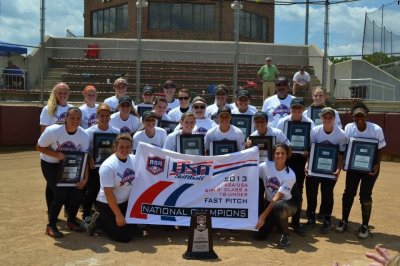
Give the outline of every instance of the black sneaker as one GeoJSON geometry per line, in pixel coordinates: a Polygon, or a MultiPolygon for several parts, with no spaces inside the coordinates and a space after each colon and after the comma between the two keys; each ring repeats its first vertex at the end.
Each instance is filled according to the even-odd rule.
{"type": "Polygon", "coordinates": [[[332,226],[330,222],[326,221],[325,221],[322,226],[321,229],[321,233],[324,234],[329,234],[332,230],[332,226]]]}
{"type": "Polygon", "coordinates": [[[309,230],[315,227],[316,225],[316,221],[312,219],[308,219],[306,223],[304,225],[307,230],[309,230]]]}
{"type": "Polygon", "coordinates": [[[306,228],[299,224],[294,224],[296,225],[292,225],[293,231],[297,233],[300,236],[305,236],[306,234],[306,228]]]}
{"type": "Polygon", "coordinates": [[[99,217],[99,212],[96,211],[92,216],[91,219],[90,223],[88,224],[86,229],[87,233],[89,236],[93,236],[95,234],[96,228],[96,222],[99,217]]]}
{"type": "Polygon", "coordinates": [[[51,236],[49,237],[58,238],[63,238],[63,233],[58,230],[57,226],[52,226],[48,225],[46,228],[45,234],[51,236]]]}
{"type": "Polygon", "coordinates": [[[338,224],[335,229],[335,232],[341,233],[345,231],[347,231],[348,227],[347,221],[346,223],[345,221],[341,220],[338,224]]]}
{"type": "Polygon", "coordinates": [[[75,221],[71,222],[67,222],[66,227],[67,225],[67,228],[73,231],[78,232],[83,232],[84,230],[84,229],[80,224],[75,221]]]}
{"type": "Polygon", "coordinates": [[[372,233],[370,231],[368,226],[367,225],[363,225],[359,228],[358,233],[358,238],[361,239],[366,239],[371,236],[372,238],[372,233]]]}
{"type": "Polygon", "coordinates": [[[290,236],[288,235],[289,234],[283,233],[280,240],[277,245],[280,248],[286,248],[291,245],[293,241],[292,240],[290,236]]]}

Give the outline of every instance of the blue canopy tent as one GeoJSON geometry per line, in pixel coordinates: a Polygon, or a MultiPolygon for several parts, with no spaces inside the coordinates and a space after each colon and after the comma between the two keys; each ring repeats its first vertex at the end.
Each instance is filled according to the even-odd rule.
{"type": "Polygon", "coordinates": [[[8,56],[19,54],[27,54],[27,48],[21,46],[3,42],[0,42],[0,56],[8,56]]]}

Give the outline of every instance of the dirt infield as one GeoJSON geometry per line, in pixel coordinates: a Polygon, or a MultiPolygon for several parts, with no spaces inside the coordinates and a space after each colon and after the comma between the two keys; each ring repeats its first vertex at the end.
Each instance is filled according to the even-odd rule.
{"type": "MultiPolygon", "coordinates": [[[[126,244],[115,243],[102,235],[89,237],[84,234],[71,233],[65,229],[65,218],[61,216],[59,224],[66,237],[57,241],[44,234],[46,223],[46,212],[44,192],[45,182],[40,169],[38,153],[33,151],[9,151],[5,153],[0,153],[0,236],[0,265],[103,265],[107,264],[136,265],[206,264],[204,261],[187,261],[181,258],[187,247],[188,230],[183,228],[178,230],[168,227],[150,228],[148,236],[139,236],[131,242],[126,244]]],[[[287,250],[281,250],[274,247],[280,235],[273,232],[266,242],[253,241],[250,232],[242,231],[214,230],[214,249],[219,256],[218,260],[211,261],[224,265],[331,265],[334,260],[352,265],[367,265],[369,261],[363,254],[379,242],[393,254],[400,251],[400,197],[398,197],[400,164],[396,163],[384,162],[381,168],[381,173],[374,189],[374,202],[371,220],[373,238],[365,240],[358,240],[356,233],[361,218],[358,200],[356,198],[350,218],[349,231],[342,234],[332,233],[328,235],[321,235],[318,226],[304,238],[293,234],[294,243],[287,250]]],[[[333,215],[340,218],[341,200],[344,184],[343,172],[335,188],[335,204],[333,215]]],[[[336,218],[332,221],[336,224],[336,218]]]]}

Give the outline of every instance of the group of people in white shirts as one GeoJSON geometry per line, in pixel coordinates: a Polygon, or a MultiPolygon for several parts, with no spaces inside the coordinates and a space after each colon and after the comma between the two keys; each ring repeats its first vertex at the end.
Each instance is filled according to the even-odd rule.
{"type": "MultiPolygon", "coordinates": [[[[126,224],[125,216],[131,183],[135,178],[135,170],[133,164],[135,157],[134,152],[139,142],[149,143],[173,151],[177,151],[177,136],[187,134],[204,134],[205,154],[210,154],[210,142],[224,140],[236,141],[238,151],[251,147],[253,143],[250,139],[246,139],[241,129],[231,124],[232,114],[244,114],[253,116],[254,128],[253,136],[275,136],[276,144],[273,150],[273,161],[260,162],[259,220],[255,227],[259,229],[255,235],[256,239],[265,239],[275,225],[283,232],[278,245],[282,249],[293,243],[289,233],[288,217],[292,217],[291,224],[293,231],[303,236],[310,229],[315,227],[317,219],[316,213],[318,189],[320,185],[322,200],[319,214],[322,220],[321,232],[325,234],[332,232],[331,216],[333,207],[333,190],[343,166],[343,156],[350,137],[374,138],[379,141],[377,159],[371,173],[364,174],[348,171],[346,175],[346,186],[343,196],[342,218],[335,228],[337,232],[347,231],[349,214],[360,182],[360,200],[362,212],[362,222],[358,234],[359,238],[366,238],[371,234],[368,226],[372,204],[372,190],[379,173],[382,148],[386,145],[382,130],[378,125],[366,121],[369,109],[362,103],[358,103],[350,109],[355,122],[347,125],[343,131],[338,113],[330,107],[324,107],[321,112],[321,118],[310,120],[310,109],[305,107],[304,101],[289,94],[289,80],[280,75],[275,81],[276,94],[267,98],[264,102],[261,111],[250,104],[250,94],[248,90],[239,90],[236,94],[236,100],[231,104],[227,103],[228,91],[225,85],[217,85],[214,104],[207,106],[207,102],[201,97],[197,96],[192,99],[188,89],[180,89],[176,100],[176,84],[170,80],[166,81],[163,86],[164,96],[155,96],[155,90],[149,86],[144,87],[142,92],[143,104],[152,105],[152,110],[143,112],[140,118],[137,114],[137,107],[130,97],[126,95],[127,81],[121,77],[114,82],[115,96],[108,98],[101,104],[96,103],[96,88],[90,85],[84,88],[83,93],[86,102],[78,108],[68,104],[69,85],[60,82],[54,86],[47,105],[43,108],[40,119],[42,134],[38,140],[37,149],[40,153],[42,171],[46,181],[46,200],[49,219],[45,233],[54,238],[63,237],[56,224],[61,209],[64,204],[67,215],[67,228],[79,232],[85,231],[92,236],[99,227],[116,241],[129,242],[137,231],[135,225],[126,224]],[[339,146],[338,167],[333,174],[337,177],[332,179],[316,176],[307,176],[310,152],[307,148],[301,153],[292,153],[291,144],[284,131],[286,121],[300,121],[311,123],[310,143],[327,143],[339,146]],[[58,187],[56,178],[60,161],[64,159],[64,152],[77,151],[92,153],[93,139],[94,133],[110,133],[119,134],[115,141],[115,153],[103,162],[100,168],[95,166],[91,156],[83,179],[74,187],[58,187]],[[307,223],[300,225],[304,182],[306,186],[307,207],[306,212],[307,223]],[[169,135],[166,130],[157,126],[159,120],[180,122],[169,135]],[[83,208],[83,226],[77,221],[76,217],[80,204],[83,208]],[[95,202],[96,212],[92,212],[92,206],[95,202]]],[[[324,106],[326,93],[320,86],[312,90],[313,106],[324,106]]]]}

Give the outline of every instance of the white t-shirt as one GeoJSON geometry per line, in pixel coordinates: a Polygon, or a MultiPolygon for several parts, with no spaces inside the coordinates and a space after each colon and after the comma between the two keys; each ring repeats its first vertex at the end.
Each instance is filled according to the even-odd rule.
{"type": "MultiPolygon", "coordinates": [[[[342,125],[341,120],[339,114],[335,109],[335,125],[339,127],[340,128],[342,128],[342,125]]],[[[310,105],[303,113],[303,115],[311,119],[311,107],[310,105]]],[[[320,125],[322,124],[322,120],[321,118],[317,118],[315,121],[315,126],[320,125]]]]}
{"type": "MultiPolygon", "coordinates": [[[[291,146],[291,144],[289,140],[288,140],[286,136],[280,129],[274,128],[268,125],[267,128],[267,132],[266,136],[275,136],[275,142],[276,144],[281,143],[283,143],[289,146],[291,146]]],[[[250,135],[253,136],[260,136],[259,132],[256,130],[250,135]]]]}
{"type": "Polygon", "coordinates": [[[305,84],[311,81],[311,80],[310,76],[308,72],[304,71],[304,72],[303,76],[299,71],[294,74],[293,81],[297,81],[296,82],[301,84],[305,84]]]}
{"type": "Polygon", "coordinates": [[[136,132],[133,137],[133,149],[135,152],[137,148],[140,141],[141,142],[151,144],[158,147],[162,147],[167,137],[167,133],[165,129],[157,127],[155,127],[155,135],[151,138],[146,135],[145,130],[141,130],[136,132]]]}
{"type": "Polygon", "coordinates": [[[119,129],[109,125],[108,129],[105,131],[102,130],[98,128],[98,125],[94,125],[89,128],[85,129],[85,131],[89,138],[89,142],[90,144],[89,148],[89,152],[92,156],[93,154],[93,147],[94,133],[110,133],[119,134],[120,132],[120,130],[119,129]]]}
{"type": "Polygon", "coordinates": [[[340,152],[344,152],[346,150],[346,146],[348,142],[348,138],[343,130],[335,126],[334,125],[333,130],[331,133],[327,134],[323,129],[323,125],[319,125],[311,129],[310,139],[311,143],[323,143],[327,144],[338,145],[339,146],[339,150],[340,152]]]}
{"type": "Polygon", "coordinates": [[[257,110],[251,109],[250,106],[249,106],[246,112],[242,113],[237,108],[232,110],[232,114],[242,114],[249,115],[253,115],[255,114],[257,110]]]}
{"type": "Polygon", "coordinates": [[[376,139],[379,141],[378,144],[378,149],[380,149],[386,146],[386,144],[382,128],[378,125],[370,122],[366,122],[367,126],[365,130],[363,132],[359,131],[355,123],[353,122],[354,123],[347,124],[345,127],[345,133],[348,138],[352,137],[367,138],[376,139]]]}
{"type": "Polygon", "coordinates": [[[96,120],[98,104],[95,104],[95,107],[88,107],[86,103],[81,106],[78,108],[82,111],[82,115],[81,126],[82,128],[86,129],[96,124],[96,120]]]}
{"type": "Polygon", "coordinates": [[[112,113],[111,118],[109,124],[110,125],[119,129],[120,129],[120,133],[127,133],[132,135],[139,129],[140,125],[139,119],[135,116],[131,114],[129,116],[127,120],[126,121],[122,120],[120,116],[120,112],[118,112],[113,114],[112,113]]]}
{"type": "MultiPolygon", "coordinates": [[[[287,125],[287,121],[293,121],[292,119],[292,115],[288,115],[282,119],[280,119],[276,127],[276,128],[282,130],[280,131],[284,132],[285,126],[286,123],[287,125]]],[[[307,122],[311,123],[311,128],[313,128],[315,126],[313,121],[309,118],[303,115],[302,116],[301,122],[307,122]]]]}
{"type": "Polygon", "coordinates": [[[71,107],[73,107],[73,105],[67,104],[67,105],[63,107],[64,106],[57,105],[54,116],[50,116],[48,113],[48,107],[47,105],[42,109],[40,117],[40,125],[48,126],[54,124],[64,124],[67,110],[71,107]]]}
{"type": "Polygon", "coordinates": [[[175,99],[171,102],[168,102],[167,110],[166,112],[167,114],[173,109],[180,106],[179,101],[178,99],[174,98],[175,99]]]}
{"type": "MultiPolygon", "coordinates": [[[[66,130],[65,125],[54,124],[47,127],[46,128],[40,137],[38,141],[38,145],[42,147],[50,147],[53,151],[64,152],[88,152],[89,146],[89,137],[81,127],[78,127],[77,131],[73,135],[68,134],[66,130]]],[[[47,154],[40,153],[40,158],[45,161],[51,163],[59,163],[59,160],[54,157],[46,155],[47,154]]]]}
{"type": "Polygon", "coordinates": [[[118,204],[128,201],[133,182],[135,178],[135,155],[129,155],[125,163],[119,160],[115,154],[114,154],[104,161],[99,170],[100,180],[100,189],[97,198],[97,200],[104,203],[108,203],[105,195],[104,188],[114,188],[113,191],[118,204]]]}
{"type": "MultiPolygon", "coordinates": [[[[114,95],[115,96],[112,96],[104,100],[104,104],[105,103],[110,106],[110,107],[112,111],[113,112],[117,112],[118,110],[119,99],[114,95]]],[[[133,100],[132,101],[132,106],[135,106],[135,104],[133,100]]]]}
{"type": "Polygon", "coordinates": [[[268,114],[268,120],[269,124],[273,127],[276,127],[280,119],[281,119],[290,114],[290,106],[291,100],[296,97],[290,95],[286,95],[288,96],[284,99],[282,100],[276,95],[269,97],[265,100],[263,104],[262,111],[268,114]]]}
{"type": "MultiPolygon", "coordinates": [[[[205,117],[209,118],[213,120],[214,120],[217,115],[218,108],[219,108],[215,102],[214,104],[207,106],[205,114],[205,117]]],[[[230,106],[230,104],[226,103],[225,106],[228,107],[232,109],[230,106]]]]}
{"type": "Polygon", "coordinates": [[[225,140],[236,141],[237,143],[237,147],[238,151],[240,151],[244,149],[244,141],[245,143],[243,132],[238,128],[236,126],[230,125],[229,131],[225,132],[221,132],[219,126],[212,128],[206,133],[205,138],[205,148],[210,151],[210,143],[213,141],[218,141],[225,140]]]}
{"type": "MultiPolygon", "coordinates": [[[[168,115],[172,121],[179,122],[179,121],[183,114],[181,111],[180,106],[177,107],[173,109],[168,112],[168,115]]],[[[192,107],[190,106],[187,112],[192,112],[192,107]]]]}
{"type": "Polygon", "coordinates": [[[291,192],[292,188],[296,181],[296,177],[294,172],[289,167],[289,174],[286,170],[286,167],[280,171],[276,170],[275,166],[275,162],[271,161],[267,161],[260,164],[259,171],[259,177],[263,179],[265,188],[267,202],[268,200],[270,203],[278,191],[283,194],[283,200],[290,200],[292,197],[291,192]]]}
{"type": "Polygon", "coordinates": [[[194,131],[195,133],[193,134],[205,134],[212,128],[217,126],[217,124],[212,120],[208,118],[203,118],[205,119],[196,119],[196,125],[194,131]]]}

